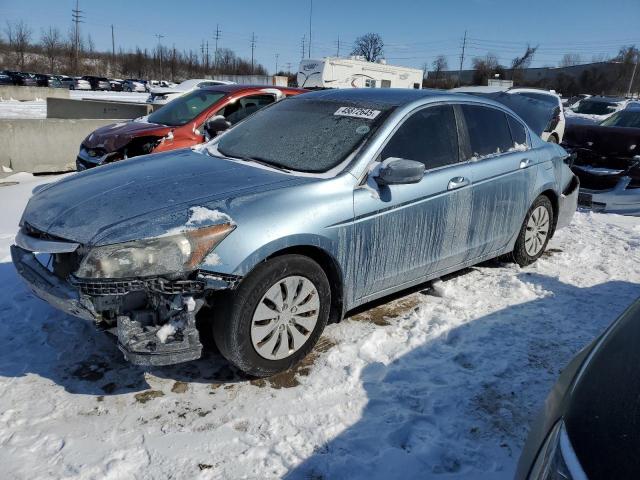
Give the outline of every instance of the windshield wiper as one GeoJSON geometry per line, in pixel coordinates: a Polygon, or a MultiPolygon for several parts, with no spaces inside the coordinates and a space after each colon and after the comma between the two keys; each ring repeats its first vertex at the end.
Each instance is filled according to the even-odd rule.
{"type": "MultiPolygon", "coordinates": [[[[258,157],[246,156],[242,156],[235,154],[229,154],[223,151],[217,146],[217,152],[223,156],[247,162],[252,162],[278,170],[284,172],[289,173],[292,171],[283,167],[265,160],[258,157]]],[[[211,154],[213,153],[207,148],[208,153],[211,154]]]]}

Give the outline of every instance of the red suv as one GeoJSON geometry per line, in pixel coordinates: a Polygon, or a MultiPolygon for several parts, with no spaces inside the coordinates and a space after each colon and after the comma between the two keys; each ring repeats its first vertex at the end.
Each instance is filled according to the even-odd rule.
{"type": "Polygon", "coordinates": [[[208,126],[222,122],[232,125],[245,118],[261,108],[289,96],[301,94],[307,91],[302,89],[265,86],[218,85],[194,90],[172,101],[145,117],[133,120],[101,127],[85,138],[81,145],[76,164],[78,171],[141,155],[189,147],[203,142],[216,133],[208,126]]]}

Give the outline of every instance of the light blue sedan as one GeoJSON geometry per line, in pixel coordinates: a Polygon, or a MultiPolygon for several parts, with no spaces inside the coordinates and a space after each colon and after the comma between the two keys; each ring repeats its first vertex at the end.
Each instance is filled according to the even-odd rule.
{"type": "Polygon", "coordinates": [[[233,364],[251,375],[266,376],[289,368],[310,352],[328,321],[338,321],[350,310],[365,303],[483,261],[503,255],[524,266],[539,258],[556,229],[568,225],[576,209],[579,182],[565,163],[567,154],[560,146],[541,141],[509,108],[490,100],[461,94],[424,90],[356,89],[319,91],[284,100],[262,110],[225,132],[226,124],[215,117],[205,127],[210,131],[225,131],[215,139],[199,148],[140,157],[68,177],[37,190],[26,208],[12,253],[15,266],[37,295],[70,314],[104,324],[118,335],[119,346],[128,360],[143,365],[163,365],[199,358],[202,350],[198,328],[211,328],[220,352],[233,364]]]}

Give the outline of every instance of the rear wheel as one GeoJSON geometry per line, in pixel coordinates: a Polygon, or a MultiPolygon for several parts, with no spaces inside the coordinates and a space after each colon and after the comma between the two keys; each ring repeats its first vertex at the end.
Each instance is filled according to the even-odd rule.
{"type": "Polygon", "coordinates": [[[514,249],[511,255],[512,260],[521,266],[525,266],[534,262],[543,254],[550,239],[551,235],[554,217],[553,207],[548,197],[541,195],[534,202],[526,216],[515,244],[514,249]]]}
{"type": "Polygon", "coordinates": [[[299,255],[285,255],[262,263],[223,301],[214,321],[213,330],[216,345],[225,358],[246,373],[257,376],[268,376],[288,369],[304,358],[316,343],[328,321],[331,299],[329,282],[322,268],[310,258],[299,255]]]}

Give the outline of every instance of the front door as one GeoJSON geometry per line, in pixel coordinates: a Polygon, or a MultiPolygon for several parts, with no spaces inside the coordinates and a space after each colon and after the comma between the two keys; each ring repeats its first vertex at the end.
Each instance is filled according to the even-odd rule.
{"type": "Polygon", "coordinates": [[[460,250],[456,242],[456,220],[464,207],[464,199],[470,195],[469,167],[460,163],[458,131],[454,109],[449,105],[437,105],[423,108],[409,115],[393,134],[382,151],[379,159],[400,158],[424,162],[426,171],[420,183],[383,186],[376,185],[374,167],[365,184],[354,190],[354,209],[355,217],[351,257],[354,262],[355,300],[359,300],[412,281],[454,265],[459,261],[460,250]]]}

